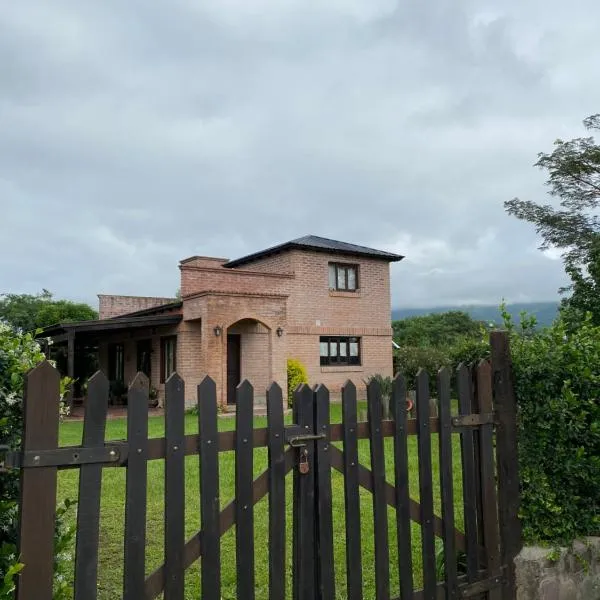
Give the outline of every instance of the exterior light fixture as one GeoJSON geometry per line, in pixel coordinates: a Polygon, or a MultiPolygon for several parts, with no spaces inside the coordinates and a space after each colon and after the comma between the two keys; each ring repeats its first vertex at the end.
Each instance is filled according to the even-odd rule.
{"type": "Polygon", "coordinates": [[[276,331],[278,337],[282,337],[283,333],[283,331],[282,327],[278,327],[276,331]]]}
{"type": "Polygon", "coordinates": [[[222,332],[222,328],[220,325],[216,325],[214,328],[214,333],[216,337],[220,337],[222,332]]]}

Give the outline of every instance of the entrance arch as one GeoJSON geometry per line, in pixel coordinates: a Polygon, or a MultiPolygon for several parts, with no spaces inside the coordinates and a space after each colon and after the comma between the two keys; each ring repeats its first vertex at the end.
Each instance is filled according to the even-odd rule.
{"type": "Polygon", "coordinates": [[[244,317],[233,322],[226,326],[225,333],[226,352],[224,354],[224,367],[223,379],[225,383],[225,400],[228,405],[235,405],[235,391],[238,384],[245,379],[251,382],[255,390],[255,403],[264,402],[264,392],[273,379],[273,351],[272,328],[262,320],[252,317],[244,317]]]}

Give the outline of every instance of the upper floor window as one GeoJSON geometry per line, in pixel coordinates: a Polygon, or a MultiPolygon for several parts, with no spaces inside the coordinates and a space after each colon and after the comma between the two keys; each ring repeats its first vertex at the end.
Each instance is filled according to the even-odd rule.
{"type": "Polygon", "coordinates": [[[358,265],[354,264],[336,263],[329,263],[329,288],[333,290],[344,291],[356,291],[358,288],[358,265]]]}
{"type": "Polygon", "coordinates": [[[321,366],[334,366],[357,365],[361,365],[360,348],[360,338],[356,337],[336,337],[322,336],[320,339],[320,362],[321,366]]]}
{"type": "Polygon", "coordinates": [[[161,338],[161,367],[160,380],[163,384],[177,368],[176,363],[176,354],[177,336],[169,336],[161,338]]]}

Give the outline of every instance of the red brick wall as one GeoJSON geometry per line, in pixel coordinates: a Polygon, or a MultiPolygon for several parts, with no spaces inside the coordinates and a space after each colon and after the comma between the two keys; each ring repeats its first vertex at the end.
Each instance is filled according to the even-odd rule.
{"type": "Polygon", "coordinates": [[[311,383],[325,383],[334,393],[350,377],[360,389],[364,389],[364,379],[375,373],[392,376],[391,316],[389,274],[389,262],[370,259],[354,259],[326,253],[294,250],[261,259],[238,268],[228,269],[221,266],[224,259],[193,258],[180,263],[184,323],[195,320],[198,331],[184,343],[180,337],[178,362],[186,372],[186,382],[191,378],[195,385],[205,373],[216,380],[220,402],[226,402],[226,376],[227,332],[239,332],[242,336],[242,378],[248,378],[254,386],[257,398],[262,397],[266,387],[273,379],[286,389],[286,358],[297,358],[305,364],[311,383]],[[344,335],[361,337],[361,367],[320,367],[319,340],[321,335],[344,335]],[[342,293],[329,290],[328,262],[358,263],[360,290],[342,293]],[[222,336],[215,336],[214,329],[217,324],[223,328],[222,336]],[[279,326],[285,331],[281,338],[275,334],[279,326]],[[266,327],[256,326],[256,321],[264,323],[266,327]]]}
{"type": "Polygon", "coordinates": [[[251,263],[237,267],[236,270],[251,271],[256,271],[274,273],[293,273],[292,256],[290,252],[281,252],[283,253],[276,254],[256,260],[251,263]]]}
{"type": "Polygon", "coordinates": [[[115,317],[138,311],[156,307],[174,302],[176,298],[130,296],[110,295],[99,294],[99,319],[106,319],[115,317]]]}
{"type": "Polygon", "coordinates": [[[209,291],[244,293],[256,293],[283,294],[287,293],[292,276],[288,274],[280,274],[266,271],[262,272],[246,270],[228,269],[221,267],[196,266],[192,264],[181,264],[181,293],[183,298],[199,293],[209,291]]]}
{"type": "Polygon", "coordinates": [[[286,296],[252,296],[241,294],[222,293],[201,295],[184,300],[184,320],[201,320],[201,345],[202,375],[209,374],[216,382],[220,402],[224,404],[226,400],[226,375],[227,333],[242,333],[242,377],[249,379],[255,388],[256,397],[262,401],[265,386],[272,380],[278,381],[283,388],[286,380],[286,359],[285,340],[275,335],[278,327],[285,328],[286,318],[286,296]],[[218,325],[222,328],[221,335],[217,337],[213,329],[218,325]],[[265,325],[257,327],[256,321],[265,325]]]}
{"type": "Polygon", "coordinates": [[[321,383],[327,386],[330,391],[338,392],[347,379],[351,379],[360,391],[364,390],[364,382],[371,374],[381,374],[387,376],[392,376],[392,364],[391,337],[384,335],[361,335],[361,365],[340,367],[334,366],[320,366],[319,343],[319,335],[310,334],[306,335],[291,335],[287,336],[287,345],[288,357],[300,360],[306,368],[310,385],[321,383]]]}
{"type": "Polygon", "coordinates": [[[295,250],[291,252],[293,269],[295,277],[290,286],[288,308],[288,326],[347,327],[356,327],[391,328],[391,307],[389,273],[389,262],[363,258],[358,259],[330,254],[295,250]],[[355,292],[337,292],[329,290],[328,266],[330,262],[357,264],[360,289],[355,292]]]}

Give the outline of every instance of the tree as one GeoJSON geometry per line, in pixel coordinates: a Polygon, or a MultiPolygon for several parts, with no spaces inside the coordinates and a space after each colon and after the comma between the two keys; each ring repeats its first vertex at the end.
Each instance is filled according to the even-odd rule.
{"type": "Polygon", "coordinates": [[[445,313],[433,314],[413,317],[393,322],[394,340],[402,346],[435,347],[446,347],[465,337],[474,337],[480,334],[482,324],[471,317],[468,313],[461,311],[450,311],[445,313]]]}
{"type": "MultiPolygon", "coordinates": [[[[566,272],[571,280],[571,285],[560,292],[571,291],[571,296],[564,299],[562,309],[572,316],[591,311],[594,323],[600,324],[600,225],[600,217],[596,214],[600,204],[600,146],[591,136],[568,141],[556,140],[554,149],[550,154],[540,153],[536,166],[547,171],[549,175],[547,182],[550,196],[560,198],[560,209],[550,205],[541,205],[534,202],[516,198],[505,203],[506,212],[516,217],[534,224],[537,232],[542,238],[541,250],[556,248],[561,250],[566,272]]],[[[600,113],[586,118],[583,123],[588,131],[600,130],[600,113]]]]}
{"type": "Polygon", "coordinates": [[[4,321],[17,330],[28,332],[34,331],[38,328],[43,328],[61,322],[74,322],[86,320],[93,320],[98,318],[98,313],[85,303],[77,303],[66,300],[54,300],[52,293],[45,289],[40,293],[35,295],[23,294],[8,294],[0,295],[0,321],[4,321]]]}

